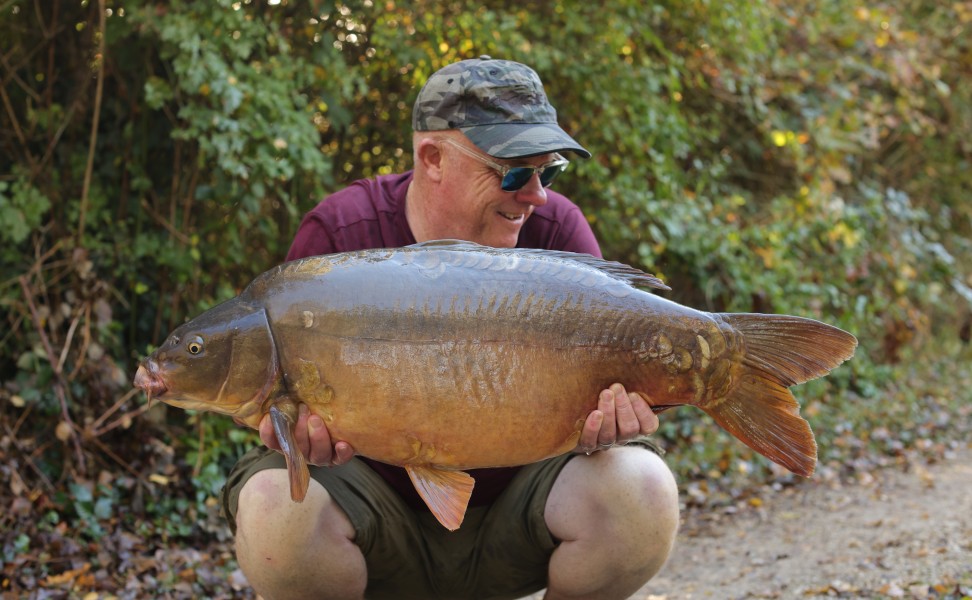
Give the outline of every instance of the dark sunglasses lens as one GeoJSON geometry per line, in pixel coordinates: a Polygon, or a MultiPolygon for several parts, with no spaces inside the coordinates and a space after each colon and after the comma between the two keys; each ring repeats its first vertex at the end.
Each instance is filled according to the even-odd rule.
{"type": "Polygon", "coordinates": [[[519,190],[527,184],[534,173],[534,169],[529,167],[514,167],[507,172],[502,181],[501,186],[502,190],[510,192],[519,190]]]}
{"type": "Polygon", "coordinates": [[[543,187],[549,187],[553,182],[565,168],[563,165],[557,165],[553,166],[550,166],[544,169],[540,174],[540,180],[543,187]]]}

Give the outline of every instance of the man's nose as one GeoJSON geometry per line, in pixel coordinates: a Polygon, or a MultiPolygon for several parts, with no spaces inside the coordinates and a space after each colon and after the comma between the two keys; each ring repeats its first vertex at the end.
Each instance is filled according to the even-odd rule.
{"type": "Polygon", "coordinates": [[[547,200],[547,196],[546,189],[542,186],[538,173],[534,173],[525,185],[521,189],[516,191],[516,200],[522,202],[538,207],[544,205],[547,200]]]}

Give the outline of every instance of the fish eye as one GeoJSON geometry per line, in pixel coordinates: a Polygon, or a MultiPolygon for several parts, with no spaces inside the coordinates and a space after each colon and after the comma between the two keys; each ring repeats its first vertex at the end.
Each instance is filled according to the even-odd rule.
{"type": "Polygon", "coordinates": [[[193,355],[197,355],[201,353],[203,349],[203,340],[200,336],[196,336],[186,343],[186,348],[189,353],[193,355]]]}

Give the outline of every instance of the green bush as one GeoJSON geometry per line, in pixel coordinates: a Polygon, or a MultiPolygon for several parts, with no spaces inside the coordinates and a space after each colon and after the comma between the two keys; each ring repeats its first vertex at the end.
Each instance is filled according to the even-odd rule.
{"type": "MultiPolygon", "coordinates": [[[[787,312],[821,318],[857,333],[863,345],[857,357],[832,377],[797,392],[810,405],[826,403],[830,412],[876,410],[893,364],[906,356],[927,362],[947,346],[923,345],[937,335],[951,336],[972,305],[972,210],[964,195],[972,185],[972,47],[967,34],[972,14],[964,2],[935,5],[914,1],[853,7],[840,2],[561,2],[369,2],[353,5],[328,2],[179,1],[128,6],[87,1],[49,6],[14,0],[0,4],[0,39],[5,39],[0,118],[0,299],[5,327],[0,346],[4,422],[20,423],[19,437],[56,432],[58,441],[35,452],[39,472],[54,482],[132,457],[139,469],[162,468],[161,447],[175,447],[179,468],[229,463],[253,436],[225,445],[228,418],[186,427],[184,416],[146,420],[129,386],[136,362],[182,320],[238,292],[251,278],[282,260],[301,215],[326,194],[357,178],[407,168],[410,161],[410,108],[419,86],[432,71],[458,59],[485,54],[528,62],[540,72],[565,127],[595,153],[591,161],[576,160],[557,186],[584,207],[607,255],[657,272],[673,287],[672,299],[706,310],[787,312]],[[159,444],[134,445],[131,441],[148,435],[159,444]]],[[[663,438],[686,451],[679,472],[703,475],[726,464],[725,440],[692,410],[664,418],[663,438]]],[[[78,514],[93,514],[119,499],[107,492],[74,498],[78,514]]],[[[209,499],[219,486],[219,471],[196,468],[195,477],[209,499]]],[[[823,445],[839,433],[822,432],[823,445]]]]}

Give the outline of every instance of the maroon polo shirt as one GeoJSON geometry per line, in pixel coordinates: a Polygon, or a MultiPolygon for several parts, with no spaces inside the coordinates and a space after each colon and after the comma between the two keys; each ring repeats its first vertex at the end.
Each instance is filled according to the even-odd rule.
{"type": "MultiPolygon", "coordinates": [[[[304,216],[287,256],[287,260],[332,253],[387,247],[399,247],[417,243],[405,218],[405,196],[413,174],[409,172],[356,181],[346,188],[329,196],[304,216]]],[[[600,257],[601,253],[591,228],[579,208],[564,196],[547,189],[547,203],[536,208],[521,230],[517,247],[562,250],[591,254],[600,257]]],[[[490,505],[506,487],[520,467],[469,470],[476,483],[470,501],[470,506],[490,505]]],[[[397,467],[362,457],[365,462],[390,484],[409,505],[418,510],[428,510],[413,486],[404,468],[397,467]]]]}

